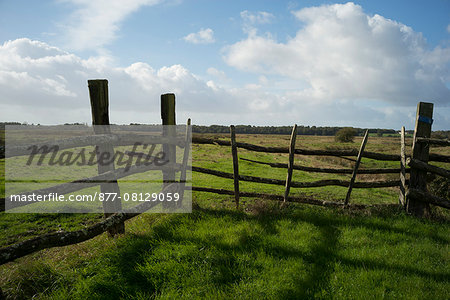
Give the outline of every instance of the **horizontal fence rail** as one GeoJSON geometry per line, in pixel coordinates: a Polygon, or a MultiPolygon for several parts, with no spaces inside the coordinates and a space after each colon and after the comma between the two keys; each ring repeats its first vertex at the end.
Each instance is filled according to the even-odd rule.
{"type": "Polygon", "coordinates": [[[417,139],[416,137],[416,142],[421,143],[426,143],[431,145],[446,146],[450,146],[450,141],[448,140],[442,139],[438,139],[426,138],[418,137],[417,139]]]}
{"type": "MultiPolygon", "coordinates": [[[[83,229],[76,231],[49,233],[9,246],[0,249],[0,265],[1,265],[32,253],[48,248],[65,246],[82,242],[91,239],[128,220],[160,204],[160,202],[145,202],[132,208],[126,209],[112,215],[102,221],[83,229]]],[[[173,185],[168,185],[162,192],[167,192],[173,189],[173,185]]]]}
{"type": "MultiPolygon", "coordinates": [[[[291,181],[291,187],[296,188],[308,188],[317,187],[332,186],[336,186],[349,187],[350,181],[341,180],[335,179],[326,179],[324,180],[315,181],[311,182],[299,182],[291,181]]],[[[400,180],[390,180],[388,181],[358,182],[355,182],[353,188],[372,188],[391,187],[395,187],[399,186],[400,180]]],[[[239,180],[257,183],[263,183],[267,184],[280,185],[284,186],[286,182],[285,180],[266,178],[253,176],[243,175],[239,175],[239,180]]],[[[231,173],[204,168],[192,166],[192,171],[201,173],[208,174],[224,178],[233,179],[234,175],[231,173]]]]}
{"type": "MultiPolygon", "coordinates": [[[[344,207],[344,203],[342,202],[327,201],[323,200],[318,200],[308,196],[303,195],[301,196],[288,196],[288,202],[301,203],[327,207],[344,207]]],[[[280,195],[272,194],[261,193],[251,192],[241,192],[240,190],[239,195],[242,197],[252,197],[271,200],[280,201],[284,201],[284,196],[280,195]]],[[[213,193],[225,195],[234,195],[234,191],[230,190],[213,188],[192,186],[192,191],[208,192],[213,193]]],[[[398,204],[348,204],[348,208],[362,209],[382,207],[398,207],[398,204]]]]}
{"type": "Polygon", "coordinates": [[[408,165],[412,168],[416,168],[421,170],[439,175],[446,178],[450,179],[450,171],[443,168],[442,168],[428,164],[417,159],[409,158],[407,160],[407,165],[408,165]]]}
{"type": "Polygon", "coordinates": [[[442,207],[449,209],[450,209],[450,201],[446,199],[438,197],[425,191],[418,189],[413,188],[409,188],[407,192],[408,197],[429,203],[442,207]]]}
{"type": "MultiPolygon", "coordinates": [[[[294,164],[292,169],[308,172],[326,173],[333,174],[352,174],[353,169],[325,168],[309,167],[297,165],[294,164]]],[[[398,173],[402,170],[399,168],[381,168],[379,169],[358,169],[358,174],[385,174],[398,173]]],[[[260,164],[268,165],[274,168],[282,168],[287,169],[289,164],[279,163],[274,163],[258,161],[241,157],[240,160],[247,161],[255,163],[260,164]]],[[[409,173],[409,169],[406,169],[406,172],[409,173]]]]}

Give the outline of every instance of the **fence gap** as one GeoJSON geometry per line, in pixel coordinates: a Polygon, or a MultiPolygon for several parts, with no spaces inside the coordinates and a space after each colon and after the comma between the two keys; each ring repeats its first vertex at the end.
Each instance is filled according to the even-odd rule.
{"type": "Polygon", "coordinates": [[[178,207],[181,207],[182,205],[183,198],[185,189],[186,179],[187,166],[191,144],[191,133],[192,135],[191,126],[191,120],[190,117],[187,121],[185,138],[182,165],[180,177],[180,189],[179,193],[180,199],[178,203],[178,207]]]}
{"type": "Polygon", "coordinates": [[[404,208],[406,208],[406,170],[405,166],[406,166],[405,144],[405,128],[404,125],[401,129],[401,141],[400,162],[400,183],[399,204],[404,208]]]}
{"type": "Polygon", "coordinates": [[[283,201],[286,202],[288,201],[288,197],[290,190],[293,171],[294,163],[295,152],[295,148],[297,132],[297,125],[296,123],[293,127],[290,140],[289,155],[288,167],[286,183],[285,187],[285,191],[283,201]]]}
{"type": "Polygon", "coordinates": [[[356,177],[357,173],[362,157],[366,143],[367,143],[369,130],[366,130],[357,158],[353,172],[348,189],[348,190],[344,203],[345,206],[347,206],[349,202],[352,190],[356,177]]]}
{"type": "Polygon", "coordinates": [[[232,125],[230,126],[231,146],[233,162],[233,169],[234,189],[235,201],[236,205],[236,209],[239,209],[239,171],[238,158],[236,140],[235,131],[235,127],[236,126],[232,125]]]}
{"type": "MultiPolygon", "coordinates": [[[[88,80],[88,85],[90,98],[92,117],[92,122],[94,129],[94,134],[111,134],[109,126],[95,126],[98,125],[110,125],[109,118],[108,80],[104,79],[98,79],[96,80],[88,80]]],[[[98,172],[99,175],[109,171],[115,171],[114,160],[111,160],[109,164],[101,163],[101,157],[103,153],[107,153],[108,157],[114,157],[114,147],[110,144],[96,145],[97,152],[98,172]]],[[[114,201],[103,201],[104,217],[106,218],[114,213],[111,211],[118,212],[122,210],[121,201],[117,196],[114,201]]],[[[100,184],[101,193],[113,193],[118,196],[120,196],[120,190],[116,179],[100,184]]],[[[125,225],[123,221],[108,230],[108,234],[112,236],[116,234],[120,234],[125,232],[125,225]]]]}
{"type": "MultiPolygon", "coordinates": [[[[171,93],[161,95],[161,116],[163,128],[163,136],[175,138],[176,134],[176,127],[173,125],[176,125],[175,104],[175,94],[171,93]],[[172,125],[170,126],[164,126],[166,125],[172,125]]],[[[176,145],[164,144],[162,146],[165,159],[169,162],[168,166],[176,164],[176,145]]],[[[167,170],[162,172],[163,174],[163,184],[162,188],[163,190],[169,185],[175,181],[175,170],[167,170]]],[[[163,202],[163,208],[168,208],[172,206],[172,203],[167,202],[163,202]]]]}
{"type": "MultiPolygon", "coordinates": [[[[430,138],[431,134],[431,130],[433,110],[433,103],[419,102],[417,108],[415,128],[412,149],[412,158],[427,163],[429,159],[429,143],[421,143],[416,141],[417,138],[430,138]]],[[[430,207],[428,203],[421,201],[415,197],[407,197],[407,212],[419,217],[421,217],[425,214],[429,214],[430,207]]],[[[418,189],[426,192],[426,176],[427,172],[413,167],[410,172],[410,178],[409,189],[418,189]]]]}

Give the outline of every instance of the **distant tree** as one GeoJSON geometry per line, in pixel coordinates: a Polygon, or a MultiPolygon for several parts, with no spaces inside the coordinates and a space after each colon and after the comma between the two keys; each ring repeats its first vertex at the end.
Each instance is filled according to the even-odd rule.
{"type": "Polygon", "coordinates": [[[450,131],[436,131],[431,133],[431,137],[437,139],[449,139],[450,137],[450,131]]]}
{"type": "MultiPolygon", "coordinates": [[[[292,126],[263,126],[241,125],[235,125],[236,133],[243,134],[275,134],[290,135],[292,131],[292,126]]],[[[344,128],[340,127],[327,127],[305,126],[298,125],[297,129],[298,135],[312,135],[331,136],[335,136],[337,132],[344,128]]],[[[229,127],[221,125],[213,125],[207,126],[197,125],[193,125],[193,133],[214,133],[229,134],[229,127]]],[[[396,131],[391,129],[369,129],[369,133],[374,134],[396,134],[396,131]]],[[[363,136],[366,129],[358,128],[353,128],[355,136],[363,136]]],[[[138,123],[133,123],[129,125],[135,125],[138,123]]]]}
{"type": "Polygon", "coordinates": [[[335,139],[337,142],[353,142],[354,136],[355,136],[357,132],[354,128],[350,127],[346,127],[344,128],[343,128],[336,132],[335,139]]]}
{"type": "Polygon", "coordinates": [[[377,131],[377,136],[379,137],[383,137],[383,130],[379,129],[377,131]]]}

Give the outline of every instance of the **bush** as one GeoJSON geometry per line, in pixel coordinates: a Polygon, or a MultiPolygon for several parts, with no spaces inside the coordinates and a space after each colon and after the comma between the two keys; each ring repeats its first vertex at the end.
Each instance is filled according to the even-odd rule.
{"type": "Polygon", "coordinates": [[[450,200],[450,179],[434,175],[432,175],[428,180],[428,186],[429,192],[437,196],[445,199],[450,200]]]}
{"type": "Polygon", "coordinates": [[[377,130],[377,137],[383,137],[383,131],[381,130],[377,130]]]}
{"type": "Polygon", "coordinates": [[[356,134],[357,133],[355,129],[350,127],[345,127],[347,128],[343,128],[338,131],[335,136],[335,140],[338,142],[353,142],[354,137],[356,134]]]}

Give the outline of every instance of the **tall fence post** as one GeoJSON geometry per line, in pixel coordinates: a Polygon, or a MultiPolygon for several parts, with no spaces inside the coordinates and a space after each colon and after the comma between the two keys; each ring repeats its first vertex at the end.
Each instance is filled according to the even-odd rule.
{"type": "Polygon", "coordinates": [[[365,146],[367,142],[368,138],[368,130],[366,130],[357,158],[355,165],[350,182],[348,189],[348,190],[344,203],[345,206],[347,206],[349,202],[353,186],[356,178],[357,172],[358,169],[361,161],[365,146]]]}
{"type": "Polygon", "coordinates": [[[191,121],[190,117],[187,121],[186,128],[185,140],[183,156],[182,165],[180,176],[180,189],[179,193],[180,197],[180,201],[178,203],[178,207],[181,207],[184,195],[186,182],[186,177],[187,167],[189,156],[191,144],[191,138],[192,134],[191,127],[191,121]]]}
{"type": "Polygon", "coordinates": [[[235,133],[235,127],[236,126],[232,125],[230,126],[231,146],[233,162],[233,169],[234,189],[235,201],[237,210],[239,207],[239,169],[238,160],[237,149],[235,133]]]}
{"type": "MultiPolygon", "coordinates": [[[[421,161],[427,163],[429,159],[429,143],[420,143],[415,140],[418,138],[430,138],[431,134],[432,119],[433,113],[433,103],[419,102],[417,108],[415,128],[412,149],[412,159],[416,159],[421,161]]],[[[420,217],[429,213],[429,204],[414,197],[407,197],[407,212],[420,217]]],[[[423,190],[425,193],[426,189],[426,176],[427,172],[416,168],[411,168],[410,177],[409,188],[423,190]]]]}
{"type": "MultiPolygon", "coordinates": [[[[89,90],[92,116],[92,122],[95,134],[111,134],[109,126],[109,118],[108,80],[104,79],[100,79],[98,80],[88,80],[88,86],[89,90]]],[[[97,149],[98,175],[115,169],[114,160],[111,160],[110,163],[106,164],[101,163],[101,157],[105,152],[108,157],[114,157],[114,147],[110,144],[97,145],[97,149]]],[[[116,196],[114,201],[102,201],[105,219],[106,218],[114,213],[111,212],[118,212],[122,210],[121,200],[116,196]]],[[[118,196],[121,195],[117,180],[111,180],[101,184],[100,187],[101,193],[113,193],[118,196]]],[[[113,236],[125,232],[125,226],[123,221],[115,226],[108,230],[109,235],[113,236]]]]}
{"type": "Polygon", "coordinates": [[[406,168],[405,170],[406,165],[405,144],[405,128],[404,125],[401,129],[401,141],[400,162],[400,181],[399,204],[404,208],[406,208],[406,168]]]}
{"type": "Polygon", "coordinates": [[[290,140],[289,155],[288,167],[286,183],[285,187],[285,191],[283,201],[286,202],[288,201],[288,196],[290,191],[290,187],[292,179],[293,170],[295,153],[295,148],[297,132],[297,125],[296,123],[293,127],[290,140]]]}
{"type": "MultiPolygon", "coordinates": [[[[161,116],[163,128],[163,136],[172,137],[174,138],[176,135],[176,127],[173,125],[176,125],[175,104],[175,94],[171,93],[161,95],[161,116]],[[172,125],[170,126],[164,126],[166,125],[172,125]]],[[[165,155],[165,159],[171,164],[176,164],[176,145],[163,144],[163,152],[165,155]]],[[[168,185],[175,182],[175,170],[168,171],[163,171],[163,190],[168,185]]],[[[166,208],[171,207],[171,203],[163,202],[163,207],[166,208]]]]}

